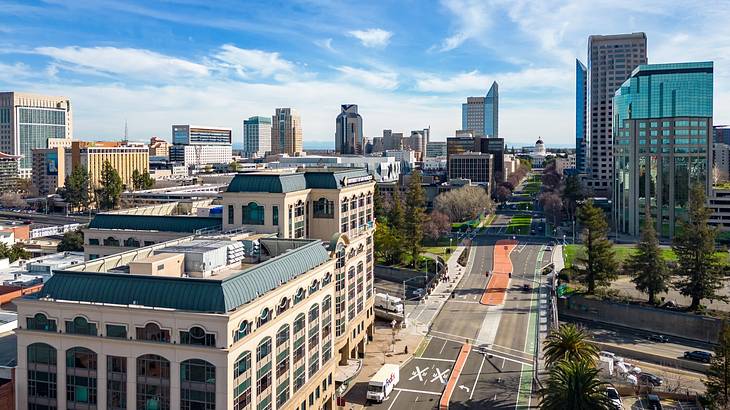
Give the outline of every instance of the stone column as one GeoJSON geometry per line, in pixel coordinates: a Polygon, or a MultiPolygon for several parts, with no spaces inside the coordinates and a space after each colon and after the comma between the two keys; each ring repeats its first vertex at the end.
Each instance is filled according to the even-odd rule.
{"type": "Polygon", "coordinates": [[[126,357],[127,365],[127,375],[126,384],[127,408],[132,409],[136,408],[136,394],[137,366],[136,357],[126,357]]]}

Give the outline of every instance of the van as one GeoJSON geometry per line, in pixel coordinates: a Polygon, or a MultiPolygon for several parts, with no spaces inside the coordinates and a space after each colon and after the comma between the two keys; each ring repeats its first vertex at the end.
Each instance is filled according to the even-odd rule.
{"type": "Polygon", "coordinates": [[[400,369],[398,364],[384,364],[371,379],[368,384],[368,389],[366,395],[366,400],[381,403],[387,398],[399,381],[399,371],[400,369]]]}

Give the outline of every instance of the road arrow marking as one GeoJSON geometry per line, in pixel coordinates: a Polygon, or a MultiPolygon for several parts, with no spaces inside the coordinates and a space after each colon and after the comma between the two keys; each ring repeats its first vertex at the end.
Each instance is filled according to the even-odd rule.
{"type": "Polygon", "coordinates": [[[461,385],[459,385],[458,388],[459,388],[466,391],[467,394],[468,392],[469,394],[470,390],[467,386],[461,385]]]}

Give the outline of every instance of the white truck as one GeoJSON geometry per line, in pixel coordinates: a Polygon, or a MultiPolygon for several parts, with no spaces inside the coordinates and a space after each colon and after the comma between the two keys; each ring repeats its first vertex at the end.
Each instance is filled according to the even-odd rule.
{"type": "Polygon", "coordinates": [[[368,401],[382,402],[387,398],[399,381],[399,364],[385,364],[378,371],[369,381],[367,393],[366,397],[368,401]]]}
{"type": "Polygon", "coordinates": [[[383,293],[376,293],[374,300],[375,307],[399,314],[403,314],[403,303],[401,298],[396,297],[383,293]]]}

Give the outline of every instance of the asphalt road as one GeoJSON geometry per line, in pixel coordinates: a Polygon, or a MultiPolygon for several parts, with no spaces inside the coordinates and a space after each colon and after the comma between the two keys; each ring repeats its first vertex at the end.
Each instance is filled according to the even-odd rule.
{"type": "MultiPolygon", "coordinates": [[[[493,247],[498,237],[482,235],[476,237],[472,247],[473,263],[433,322],[428,334],[429,342],[420,357],[415,357],[401,367],[400,382],[385,402],[371,406],[377,409],[436,409],[462,345],[467,341],[475,346],[468,355],[455,386],[450,402],[450,409],[504,409],[527,408],[532,402],[532,354],[535,348],[535,327],[537,323],[537,286],[532,286],[534,279],[540,279],[534,272],[543,265],[550,255],[541,251],[543,247],[537,238],[530,238],[533,242],[518,245],[511,257],[514,268],[511,283],[504,306],[486,306],[478,303],[489,281],[485,273],[492,268],[493,247]],[[531,290],[526,292],[521,289],[524,283],[531,283],[531,290]]],[[[506,226],[511,216],[499,214],[486,233],[494,232],[495,227],[506,226]]]]}

